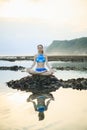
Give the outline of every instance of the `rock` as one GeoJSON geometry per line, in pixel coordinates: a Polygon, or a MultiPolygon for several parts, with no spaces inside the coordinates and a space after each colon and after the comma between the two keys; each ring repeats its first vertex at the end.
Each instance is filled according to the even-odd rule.
{"type": "Polygon", "coordinates": [[[0,66],[0,70],[9,70],[16,71],[20,70],[25,69],[25,67],[19,66],[12,66],[8,67],[6,66],[2,66],[1,68],[0,66]]]}
{"type": "Polygon", "coordinates": [[[46,92],[56,91],[60,86],[61,88],[62,84],[56,77],[52,75],[51,76],[47,76],[41,75],[43,76],[39,75],[32,75],[34,76],[29,76],[19,79],[21,80],[12,81],[14,80],[7,82],[8,87],[12,87],[11,88],[20,90],[30,92],[36,93],[42,91],[40,92],[44,92],[48,93],[46,92]]]}
{"type": "Polygon", "coordinates": [[[58,79],[53,75],[49,76],[41,75],[32,75],[34,76],[30,76],[24,77],[19,80],[12,80],[8,82],[7,83],[8,87],[10,87],[14,89],[18,89],[19,90],[28,92],[37,93],[41,92],[46,93],[50,92],[55,91],[61,87],[66,88],[70,88],[80,90],[87,90],[87,79],[83,78],[73,79],[68,79],[67,81],[63,81],[61,78],[60,80],[58,79]]]}
{"type": "Polygon", "coordinates": [[[77,79],[70,79],[66,81],[62,81],[64,89],[65,88],[70,88],[80,90],[87,90],[87,79],[83,78],[79,78],[77,79]]]}
{"type": "Polygon", "coordinates": [[[61,70],[75,70],[86,71],[87,69],[87,67],[78,67],[72,66],[74,67],[70,66],[61,66],[63,67],[58,66],[57,67],[53,67],[54,69],[61,70]]]}

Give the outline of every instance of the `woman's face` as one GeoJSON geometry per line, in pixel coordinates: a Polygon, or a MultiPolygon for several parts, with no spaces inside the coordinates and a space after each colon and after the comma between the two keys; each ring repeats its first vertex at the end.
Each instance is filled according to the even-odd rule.
{"type": "Polygon", "coordinates": [[[38,52],[42,52],[43,50],[43,46],[37,46],[38,52]]]}

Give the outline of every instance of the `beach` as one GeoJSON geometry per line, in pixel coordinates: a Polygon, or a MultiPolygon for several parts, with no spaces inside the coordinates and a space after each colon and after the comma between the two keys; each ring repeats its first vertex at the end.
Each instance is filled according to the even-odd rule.
{"type": "MultiPolygon", "coordinates": [[[[86,102],[87,98],[87,90],[81,89],[83,90],[78,89],[66,88],[61,87],[57,90],[50,93],[54,96],[54,101],[51,101],[49,105],[48,110],[44,112],[45,116],[44,120],[40,121],[38,119],[38,112],[35,111],[32,103],[31,102],[27,102],[27,98],[31,95],[31,92],[27,92],[15,89],[9,88],[6,84],[6,82],[8,82],[12,80],[18,80],[24,77],[29,76],[29,74],[18,69],[17,71],[11,70],[0,70],[0,118],[0,126],[1,130],[11,130],[9,129],[16,130],[30,130],[28,129],[35,130],[45,130],[43,129],[50,130],[56,130],[60,129],[65,130],[75,130],[80,129],[78,130],[83,130],[87,129],[87,123],[86,125],[87,115],[87,106],[85,102],[86,102]]],[[[61,80],[67,81],[67,80],[75,78],[75,79],[80,78],[87,78],[87,71],[79,70],[62,70],[56,69],[56,71],[54,74],[59,80],[63,79],[61,80]]],[[[82,68],[87,66],[87,62],[85,60],[84,62],[80,61],[73,61],[75,62],[70,61],[66,62],[67,61],[49,61],[50,66],[56,68],[59,66],[63,67],[70,66],[68,67],[76,66],[74,67],[79,66],[79,68],[82,68]]],[[[8,66],[6,67],[17,66],[30,67],[32,63],[32,60],[17,60],[13,62],[11,62],[7,60],[0,60],[0,66],[8,66]]]]}

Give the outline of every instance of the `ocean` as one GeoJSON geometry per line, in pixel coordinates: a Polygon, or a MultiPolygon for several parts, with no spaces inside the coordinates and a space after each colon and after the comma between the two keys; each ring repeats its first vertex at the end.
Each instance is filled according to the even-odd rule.
{"type": "MultiPolygon", "coordinates": [[[[6,85],[6,82],[13,80],[19,79],[28,75],[28,73],[19,71],[1,70],[0,71],[0,130],[86,130],[87,128],[87,103],[86,105],[87,97],[87,90],[74,90],[71,88],[64,88],[60,87],[57,91],[51,93],[55,99],[50,102],[50,103],[47,110],[44,113],[44,120],[40,121],[39,120],[38,116],[38,112],[34,110],[34,106],[33,106],[32,102],[27,102],[27,98],[33,93],[18,90],[10,88],[6,85]]],[[[87,71],[77,70],[55,70],[57,71],[53,74],[59,79],[61,79],[65,80],[75,78],[87,78],[87,71]]],[[[54,67],[63,66],[79,66],[79,68],[86,67],[87,67],[87,63],[85,62],[72,62],[54,61],[50,61],[49,64],[54,67]]],[[[15,65],[27,67],[30,67],[32,63],[32,61],[17,61],[13,62],[5,61],[0,61],[0,66],[11,66],[15,65]]]]}

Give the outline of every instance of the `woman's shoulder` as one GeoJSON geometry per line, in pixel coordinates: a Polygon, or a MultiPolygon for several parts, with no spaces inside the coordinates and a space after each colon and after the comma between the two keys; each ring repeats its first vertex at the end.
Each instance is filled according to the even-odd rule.
{"type": "Polygon", "coordinates": [[[42,54],[46,57],[48,56],[46,54],[42,54]]]}
{"type": "MultiPolygon", "coordinates": [[[[47,57],[47,56],[44,52],[43,56],[47,57]]],[[[38,55],[39,54],[35,54],[34,57],[37,57],[38,55]]]]}
{"type": "Polygon", "coordinates": [[[37,57],[38,55],[39,54],[35,54],[34,57],[37,57]]]}

